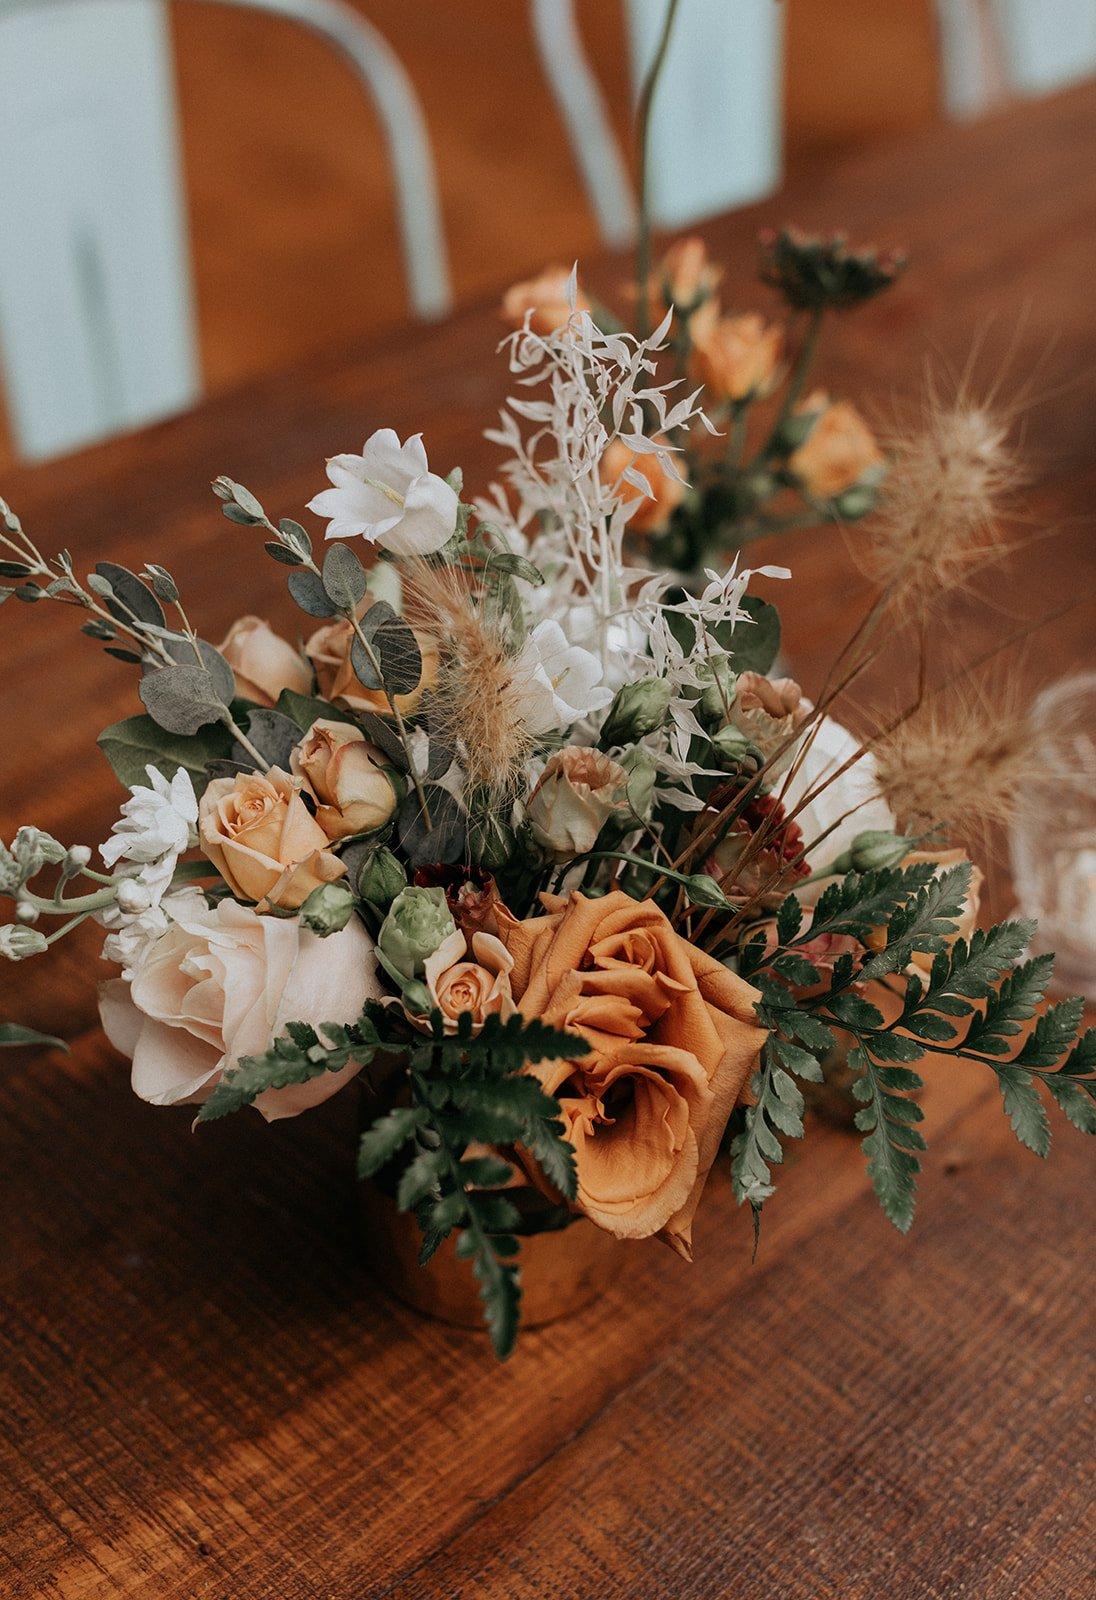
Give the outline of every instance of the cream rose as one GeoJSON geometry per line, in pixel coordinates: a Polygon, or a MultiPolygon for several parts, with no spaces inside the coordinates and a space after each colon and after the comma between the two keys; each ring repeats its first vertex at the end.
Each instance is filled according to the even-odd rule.
{"type": "Polygon", "coordinates": [[[592,849],[602,826],[615,811],[626,811],[628,774],[614,761],[592,749],[581,747],[567,747],[551,756],[526,805],[526,816],[536,840],[557,862],[565,862],[592,849]]]}
{"type": "Polygon", "coordinates": [[[307,663],[289,643],[274,632],[265,620],[248,614],[235,621],[219,647],[220,652],[233,670],[237,695],[267,707],[274,706],[283,688],[306,696],[311,692],[312,675],[307,663]]]}
{"type": "Polygon", "coordinates": [[[239,898],[291,910],[297,909],[314,889],[337,880],[347,871],[341,861],[327,849],[329,838],[303,802],[297,781],[275,767],[267,775],[247,774],[211,780],[200,802],[198,827],[200,847],[239,898]]]}
{"type": "MultiPolygon", "coordinates": [[[[637,454],[620,439],[613,439],[605,450],[600,463],[600,474],[604,483],[611,485],[619,483],[619,492],[624,504],[639,503],[628,523],[630,530],[642,533],[654,533],[662,530],[687,493],[687,484],[667,469],[655,453],[637,454]],[[643,477],[649,487],[649,493],[628,482],[618,482],[630,467],[643,477]]],[[[653,442],[665,445],[666,441],[658,436],[653,442]]]]}
{"type": "Polygon", "coordinates": [[[503,1022],[516,1011],[509,978],[515,961],[501,940],[483,931],[473,932],[471,942],[471,959],[467,959],[468,944],[464,933],[457,928],[424,963],[424,980],[433,1004],[443,1015],[447,1032],[455,1032],[461,1015],[470,1014],[474,1031],[478,1031],[489,1015],[498,1015],[503,1022]]]}
{"type": "Polygon", "coordinates": [[[782,352],[783,336],[780,327],[766,324],[758,314],[719,318],[714,303],[707,303],[693,318],[690,325],[693,345],[689,360],[690,374],[717,399],[740,402],[764,395],[772,386],[782,352]]]}
{"type": "Polygon", "coordinates": [[[587,1056],[530,1068],[546,1090],[558,1097],[567,1134],[575,1149],[578,1180],[577,1208],[606,1231],[625,1239],[661,1234],[681,1256],[691,1260],[691,1223],[730,1113],[745,1088],[767,1034],[754,1020],[758,992],[714,959],[678,936],[658,906],[615,891],[597,900],[575,893],[565,900],[548,897],[549,914],[519,922],[500,918],[500,937],[515,960],[510,982],[521,1014],[582,1035],[591,1047],[587,1056]]]}
{"type": "Polygon", "coordinates": [[[797,408],[797,414],[821,413],[804,442],[789,456],[789,468],[810,495],[817,499],[833,499],[867,478],[870,482],[883,468],[884,459],[872,433],[854,406],[844,401],[830,403],[825,392],[815,392],[797,408]]]}
{"type": "MultiPolygon", "coordinates": [[[[771,679],[748,669],[737,676],[730,715],[731,722],[759,748],[767,759],[772,758],[804,724],[810,715],[810,705],[803,698],[800,686],[790,678],[771,679]]],[[[788,744],[769,770],[774,777],[790,767],[796,751],[795,744],[788,744]]]]}
{"type": "MultiPolygon", "coordinates": [[[[528,312],[531,331],[544,336],[551,335],[565,326],[572,314],[568,298],[569,271],[562,267],[549,267],[537,278],[512,285],[505,293],[502,304],[502,314],[505,321],[516,330],[523,327],[528,312]]],[[[575,310],[590,310],[590,301],[578,290],[575,310]]]]}
{"type": "MultiPolygon", "coordinates": [[[[356,676],[351,661],[351,650],[355,636],[352,624],[345,618],[322,625],[306,642],[305,651],[315,670],[320,694],[327,700],[341,703],[352,709],[371,711],[386,715],[390,714],[389,703],[383,691],[365,689],[356,676]]],[[[414,716],[423,695],[437,681],[438,649],[435,641],[417,632],[415,636],[422,658],[422,674],[419,685],[410,693],[396,696],[395,701],[402,716],[414,716]]]]}
{"type": "Polygon", "coordinates": [[[391,816],[397,797],[395,787],[378,751],[366,741],[362,732],[354,724],[318,718],[291,754],[291,769],[317,804],[316,819],[328,839],[334,841],[382,828],[391,816]]]}
{"type": "MultiPolygon", "coordinates": [[[[165,903],[170,922],[129,984],[118,978],[100,986],[99,1006],[104,1029],[115,1048],[132,1059],[132,1088],[143,1099],[155,1105],[202,1102],[212,1093],[223,1074],[245,1056],[262,1053],[291,1021],[348,1023],[356,1019],[367,999],[380,996],[371,939],[357,917],[339,932],[322,939],[302,929],[297,920],[258,915],[255,910],[225,899],[212,911],[197,890],[173,894],[165,903]]],[[[292,1116],[330,1097],[361,1070],[352,1062],[336,1073],[323,1073],[307,1083],[264,1092],[254,1103],[268,1121],[292,1116]]]]}

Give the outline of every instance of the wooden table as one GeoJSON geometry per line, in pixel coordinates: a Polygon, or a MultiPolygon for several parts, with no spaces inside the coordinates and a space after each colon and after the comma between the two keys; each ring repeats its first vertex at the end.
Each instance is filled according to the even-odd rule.
{"type": "MultiPolygon", "coordinates": [[[[956,1065],[937,1072],[927,1103],[930,1139],[918,1225],[905,1241],[881,1218],[852,1140],[824,1131],[784,1169],[753,1267],[747,1219],[713,1180],[691,1270],[657,1245],[629,1248],[622,1275],[601,1302],[568,1323],[524,1336],[512,1362],[497,1368],[481,1339],[430,1324],[386,1300],[361,1267],[354,1212],[352,1096],[275,1129],[245,1116],[190,1135],[186,1117],[142,1105],[93,1024],[94,938],[8,972],[1,1014],[56,1025],[73,1040],[71,1058],[7,1056],[0,1111],[3,1217],[0,1592],[36,1600],[361,1600],[365,1597],[820,1600],[1058,1600],[1091,1595],[1090,1270],[1083,1141],[1059,1120],[1049,1168],[1015,1145],[987,1079],[956,1065]]],[[[914,267],[896,293],[849,319],[827,362],[831,384],[883,405],[915,393],[926,347],[959,365],[980,337],[979,372],[1031,390],[1032,515],[1050,531],[963,611],[957,631],[968,649],[1079,594],[1092,582],[1091,512],[1096,498],[1096,89],[873,154],[709,230],[745,297],[757,225],[787,217],[910,248],[914,267]]],[[[482,482],[493,459],[477,435],[505,390],[493,307],[482,305],[439,328],[406,331],[209,403],[182,419],[55,465],[11,474],[2,490],[49,549],[66,544],[79,560],[156,558],[186,577],[192,613],[212,638],[245,608],[293,625],[274,566],[217,515],[206,484],[220,470],[248,483],[279,514],[297,510],[322,481],[322,460],[383,424],[426,434],[433,462],[482,482]]],[[[32,615],[11,604],[3,615],[4,832],[31,818],[74,841],[103,838],[119,796],[90,743],[99,727],[133,709],[129,675],[72,634],[67,614],[32,615]]],[[[797,577],[783,597],[788,653],[809,690],[862,589],[841,536],[835,532],[786,547],[797,577]]],[[[1091,607],[1034,636],[1016,673],[1046,680],[1083,658],[1091,607]]],[[[619,266],[602,262],[592,277],[610,290],[619,266]]],[[[871,690],[893,701],[893,676],[871,690]]]]}

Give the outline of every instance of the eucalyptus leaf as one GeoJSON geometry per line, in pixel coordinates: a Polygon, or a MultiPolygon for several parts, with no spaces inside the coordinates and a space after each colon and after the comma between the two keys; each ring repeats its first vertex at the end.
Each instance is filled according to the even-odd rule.
{"type": "Polygon", "coordinates": [[[146,767],[150,765],[170,780],[181,766],[191,775],[197,794],[204,791],[209,763],[228,756],[232,742],[230,734],[221,724],[209,724],[188,739],[168,732],[147,715],[138,715],[119,722],[105,729],[98,737],[98,745],[120,782],[127,787],[148,782],[146,767]]]}
{"type": "MultiPolygon", "coordinates": [[[[384,688],[391,696],[408,694],[418,687],[422,673],[421,655],[413,631],[386,601],[377,600],[361,619],[360,628],[379,661],[384,688]]],[[[364,687],[375,689],[381,686],[376,680],[375,669],[360,641],[356,638],[357,660],[352,646],[351,662],[364,687]],[[361,676],[359,664],[367,676],[361,676]]]]}
{"type": "Polygon", "coordinates": [[[16,1023],[0,1022],[0,1047],[14,1047],[37,1046],[59,1049],[67,1053],[69,1048],[66,1042],[62,1039],[16,1023]]]}
{"type": "Polygon", "coordinates": [[[227,706],[216,692],[210,673],[203,667],[196,664],[192,666],[169,666],[150,672],[140,681],[139,694],[149,713],[161,727],[172,733],[190,735],[210,723],[222,720],[227,706]]]}
{"type": "MultiPolygon", "coordinates": [[[[214,694],[222,705],[231,706],[235,692],[235,677],[232,669],[221,653],[208,642],[199,640],[196,645],[202,664],[210,678],[214,694]]],[[[169,655],[181,666],[193,666],[197,664],[194,645],[190,640],[169,635],[164,642],[169,655]]]]}
{"type": "Polygon", "coordinates": [[[309,569],[300,569],[292,572],[288,579],[289,592],[297,605],[310,616],[321,618],[331,617],[337,613],[338,608],[331,600],[320,578],[309,569]]]}
{"type": "Polygon", "coordinates": [[[157,597],[133,572],[117,564],[105,561],[96,563],[94,573],[109,584],[112,592],[105,597],[107,608],[117,620],[130,623],[135,616],[141,622],[164,628],[166,624],[165,615],[157,597]]]}
{"type": "Polygon", "coordinates": [[[364,567],[355,552],[347,544],[336,542],[329,546],[323,563],[322,574],[323,587],[337,608],[346,611],[353,611],[368,592],[368,580],[364,567]]]}
{"type": "MultiPolygon", "coordinates": [[[[249,714],[246,730],[249,741],[272,767],[278,767],[287,772],[290,770],[290,753],[300,740],[302,731],[294,720],[273,709],[259,708],[249,714]]],[[[249,754],[239,742],[233,745],[232,758],[242,763],[249,762],[249,754]]]]}
{"type": "Polygon", "coordinates": [[[437,864],[454,864],[462,858],[466,841],[466,818],[458,802],[445,790],[435,785],[425,784],[424,793],[431,826],[427,828],[422,806],[414,788],[409,792],[399,811],[397,825],[401,845],[413,867],[437,864]]]}

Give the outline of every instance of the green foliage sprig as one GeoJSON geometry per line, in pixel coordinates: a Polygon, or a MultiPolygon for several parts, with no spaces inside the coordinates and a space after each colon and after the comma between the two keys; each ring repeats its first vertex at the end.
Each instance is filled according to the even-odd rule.
{"type": "Polygon", "coordinates": [[[429,1037],[412,1028],[398,1007],[369,1002],[358,1020],[349,1026],[292,1024],[263,1055],[246,1058],[226,1074],[199,1112],[198,1121],[212,1121],[250,1105],[265,1091],[307,1082],[323,1073],[342,1070],[351,1060],[366,1067],[379,1052],[399,1051],[406,1062],[408,1102],[382,1112],[360,1139],[358,1175],[369,1179],[398,1159],[403,1163],[396,1194],[399,1209],[414,1211],[423,1230],[423,1262],[455,1230],[457,1255],[470,1260],[479,1283],[485,1318],[496,1354],[505,1360],[515,1345],[520,1306],[519,1245],[520,1212],[501,1188],[513,1175],[512,1163],[497,1155],[468,1155],[469,1146],[525,1147],[565,1199],[574,1199],[577,1183],[573,1149],[564,1136],[559,1104],[524,1068],[541,1061],[576,1058],[588,1052],[586,1041],[516,1014],[505,1022],[491,1015],[476,1034],[469,1014],[461,1015],[456,1033],[447,1033],[441,1012],[431,1013],[429,1037]]]}
{"type": "Polygon", "coordinates": [[[1042,1003],[1053,969],[1052,955],[1019,962],[1035,929],[1031,921],[1007,921],[965,939],[955,937],[969,885],[970,867],[964,864],[938,874],[929,863],[848,875],[825,888],[809,920],[795,894],[784,899],[776,914],[776,940],[760,929],[742,941],[739,970],[761,989],[760,1020],[771,1031],[754,1078],[754,1098],[731,1149],[734,1192],[757,1211],[773,1190],[772,1167],[783,1161],[782,1139],[803,1136],[804,1097],[796,1080],[821,1081],[820,1060],[836,1046],[836,1029],[855,1040],[847,1056],[869,1175],[884,1211],[901,1231],[909,1230],[914,1214],[916,1181],[925,1145],[916,1095],[924,1082],[914,1065],[930,1054],[980,1063],[996,1075],[1010,1124],[1021,1143],[1045,1158],[1051,1133],[1039,1085],[1081,1132],[1096,1133],[1096,1029],[1078,1036],[1084,1008],[1080,999],[1049,1005],[1021,1043],[1017,1040],[1042,1003]],[[857,953],[843,953],[826,972],[803,952],[823,935],[847,935],[861,947],[857,953]],[[901,1007],[891,1021],[860,992],[869,982],[887,982],[901,994],[901,1007]],[[927,977],[910,966],[915,952],[933,957],[927,977]]]}

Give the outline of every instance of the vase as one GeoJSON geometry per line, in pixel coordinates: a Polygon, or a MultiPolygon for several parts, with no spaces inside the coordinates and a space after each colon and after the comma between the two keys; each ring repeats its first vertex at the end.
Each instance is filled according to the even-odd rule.
{"type": "MultiPolygon", "coordinates": [[[[362,1186],[361,1212],[364,1229],[364,1254],[370,1270],[386,1291],[402,1303],[427,1316],[455,1326],[478,1329],[483,1327],[483,1306],[470,1261],[457,1258],[454,1234],[445,1240],[426,1264],[419,1265],[421,1231],[413,1214],[399,1211],[393,1198],[372,1181],[362,1186]]],[[[564,1228],[529,1235],[520,1239],[521,1322],[524,1327],[544,1325],[575,1314],[600,1297],[615,1277],[624,1254],[621,1243],[583,1218],[564,1228]]]]}

